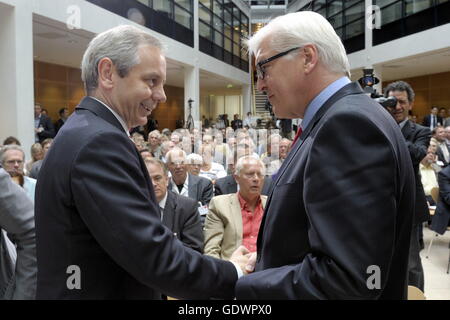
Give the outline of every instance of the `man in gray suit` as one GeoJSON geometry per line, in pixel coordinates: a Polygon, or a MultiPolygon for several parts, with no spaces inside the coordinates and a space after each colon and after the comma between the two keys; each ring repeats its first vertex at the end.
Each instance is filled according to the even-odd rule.
{"type": "Polygon", "coordinates": [[[35,299],[36,289],[37,266],[36,257],[36,246],[33,204],[24,191],[11,180],[10,176],[4,169],[0,168],[0,256],[0,299],[35,299]],[[6,231],[15,244],[17,249],[11,243],[6,235],[6,231]],[[16,261],[13,260],[17,256],[16,261]]]}
{"type": "Polygon", "coordinates": [[[203,254],[203,239],[204,239],[201,220],[197,210],[198,206],[197,202],[190,198],[179,195],[168,189],[168,171],[164,163],[160,160],[154,158],[150,158],[145,160],[146,165],[152,182],[156,198],[160,207],[162,223],[172,231],[177,238],[187,246],[203,254]]]}

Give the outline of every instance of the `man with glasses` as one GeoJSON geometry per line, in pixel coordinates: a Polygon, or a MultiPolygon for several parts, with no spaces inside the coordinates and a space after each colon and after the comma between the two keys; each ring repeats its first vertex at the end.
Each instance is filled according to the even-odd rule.
{"type": "Polygon", "coordinates": [[[23,187],[26,193],[33,203],[34,203],[36,183],[35,179],[25,176],[24,171],[25,155],[23,150],[20,146],[16,145],[6,145],[1,149],[0,154],[0,162],[3,167],[10,175],[16,183],[23,187]]]}
{"type": "Polygon", "coordinates": [[[291,149],[272,184],[258,236],[255,272],[238,280],[235,295],[240,299],[406,299],[408,258],[414,199],[414,174],[409,154],[399,127],[387,111],[366,95],[358,84],[350,81],[349,64],[343,44],[329,22],[318,13],[303,11],[277,17],[248,40],[249,52],[255,56],[258,76],[257,88],[266,93],[277,118],[303,119],[291,149]]]}

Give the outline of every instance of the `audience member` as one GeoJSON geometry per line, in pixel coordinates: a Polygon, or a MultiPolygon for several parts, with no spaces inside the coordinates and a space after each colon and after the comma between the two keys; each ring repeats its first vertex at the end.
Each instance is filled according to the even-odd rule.
{"type": "Polygon", "coordinates": [[[221,259],[228,260],[236,248],[243,244],[250,252],[256,252],[256,243],[259,229],[262,218],[267,197],[261,195],[265,172],[265,166],[261,161],[250,156],[239,158],[236,167],[235,178],[239,186],[239,192],[230,194],[217,196],[212,199],[209,206],[209,212],[206,218],[204,231],[205,237],[205,243],[204,254],[212,256],[221,259]]]}
{"type": "Polygon", "coordinates": [[[445,138],[446,138],[446,133],[444,127],[440,126],[437,126],[433,131],[433,139],[434,137],[437,142],[437,146],[438,146],[436,153],[438,157],[438,160],[442,162],[444,167],[448,165],[450,160],[450,154],[449,149],[447,146],[445,138]]]}
{"type": "Polygon", "coordinates": [[[30,200],[34,203],[36,183],[35,179],[25,176],[24,170],[25,160],[25,154],[23,150],[20,146],[16,145],[5,145],[0,151],[0,163],[3,167],[10,175],[16,183],[20,185],[25,191],[30,200]]]}
{"type": "Polygon", "coordinates": [[[444,234],[450,222],[450,166],[447,166],[440,171],[438,175],[439,197],[434,216],[433,215],[431,226],[430,224],[430,229],[441,235],[444,234]]]}
{"type": "Polygon", "coordinates": [[[430,114],[425,116],[422,123],[423,126],[428,127],[431,131],[435,129],[438,126],[442,126],[444,125],[443,120],[438,114],[438,107],[434,106],[431,107],[431,112],[430,114]]]}
{"type": "Polygon", "coordinates": [[[190,174],[197,176],[199,176],[200,170],[203,164],[203,159],[201,155],[193,153],[191,153],[186,157],[187,169],[190,174]]]}
{"type": "Polygon", "coordinates": [[[282,164],[287,157],[287,156],[292,144],[292,141],[288,139],[284,138],[280,140],[279,147],[279,158],[271,161],[268,167],[268,175],[272,175],[277,173],[282,164]]]}
{"type": "Polygon", "coordinates": [[[437,174],[432,165],[435,164],[437,158],[435,153],[429,147],[426,155],[421,162],[419,166],[421,180],[426,198],[429,205],[437,205],[434,201],[431,196],[431,189],[438,187],[437,174]]]}
{"type": "Polygon", "coordinates": [[[179,195],[168,189],[169,178],[167,169],[164,163],[156,159],[153,158],[145,160],[146,165],[152,182],[154,191],[161,213],[161,217],[162,223],[172,231],[176,237],[188,247],[201,253],[203,252],[203,233],[201,221],[198,212],[198,205],[197,201],[184,196],[179,195]]]}
{"type": "Polygon", "coordinates": [[[61,108],[59,111],[59,117],[60,117],[55,123],[55,134],[57,134],[60,129],[64,124],[65,123],[69,116],[69,112],[68,108],[61,108]]]}
{"type": "Polygon", "coordinates": [[[26,163],[25,168],[26,173],[28,174],[31,172],[32,166],[34,163],[40,160],[42,160],[44,155],[42,146],[40,143],[36,143],[31,146],[31,159],[26,163]]]}
{"type": "Polygon", "coordinates": [[[37,272],[35,228],[33,203],[22,189],[11,181],[10,177],[4,169],[0,168],[0,274],[0,300],[30,300],[35,299],[36,295],[37,272]]]}
{"type": "Polygon", "coordinates": [[[158,130],[154,130],[149,133],[148,138],[148,145],[147,143],[150,152],[152,153],[153,157],[157,159],[161,159],[161,143],[160,139],[161,135],[159,131],[158,130]]]}
{"type": "Polygon", "coordinates": [[[15,145],[19,145],[19,146],[21,145],[20,141],[16,138],[12,136],[7,137],[3,142],[3,145],[10,145],[14,144],[15,145]]]}
{"type": "Polygon", "coordinates": [[[203,162],[202,166],[200,170],[199,176],[206,178],[210,180],[214,183],[216,179],[221,178],[226,176],[226,172],[223,166],[219,163],[213,162],[213,145],[203,144],[199,149],[199,154],[203,157],[203,162]]]}
{"type": "Polygon", "coordinates": [[[36,179],[38,178],[38,175],[45,157],[49,150],[53,142],[53,139],[49,138],[47,139],[46,139],[41,143],[43,151],[43,159],[41,160],[36,161],[32,166],[32,168],[30,172],[30,177],[36,179]]]}
{"type": "Polygon", "coordinates": [[[239,119],[239,115],[238,114],[234,114],[233,119],[231,122],[231,128],[234,130],[236,130],[243,127],[243,123],[241,119],[239,119]]]}
{"type": "Polygon", "coordinates": [[[52,122],[50,118],[46,115],[41,113],[42,109],[41,105],[36,103],[34,108],[35,114],[34,126],[35,130],[35,142],[39,142],[42,143],[45,139],[50,138],[54,138],[55,134],[55,130],[52,122]]]}

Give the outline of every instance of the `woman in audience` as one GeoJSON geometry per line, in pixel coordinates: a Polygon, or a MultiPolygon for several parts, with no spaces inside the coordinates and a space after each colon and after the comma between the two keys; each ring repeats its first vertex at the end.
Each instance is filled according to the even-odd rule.
{"type": "Polygon", "coordinates": [[[227,175],[223,165],[213,162],[213,146],[209,144],[204,144],[199,148],[199,152],[203,159],[203,164],[200,170],[199,176],[207,178],[214,183],[216,179],[224,177],[227,175]]]}
{"type": "Polygon", "coordinates": [[[43,149],[41,144],[40,143],[36,143],[31,146],[31,155],[32,159],[27,162],[25,168],[27,173],[31,172],[32,165],[36,162],[43,159],[44,154],[43,153],[43,149]]]}

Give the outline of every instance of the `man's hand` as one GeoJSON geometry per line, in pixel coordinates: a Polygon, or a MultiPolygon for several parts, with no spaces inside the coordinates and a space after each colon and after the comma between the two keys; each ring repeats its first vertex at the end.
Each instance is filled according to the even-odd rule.
{"type": "Polygon", "coordinates": [[[245,268],[245,271],[247,274],[253,272],[255,268],[257,256],[257,254],[258,253],[254,252],[249,255],[249,259],[247,264],[245,268]]]}
{"type": "Polygon", "coordinates": [[[250,253],[247,248],[241,245],[234,251],[230,259],[230,261],[234,263],[240,267],[244,275],[249,273],[246,270],[246,266],[248,265],[249,261],[250,253]]]}

